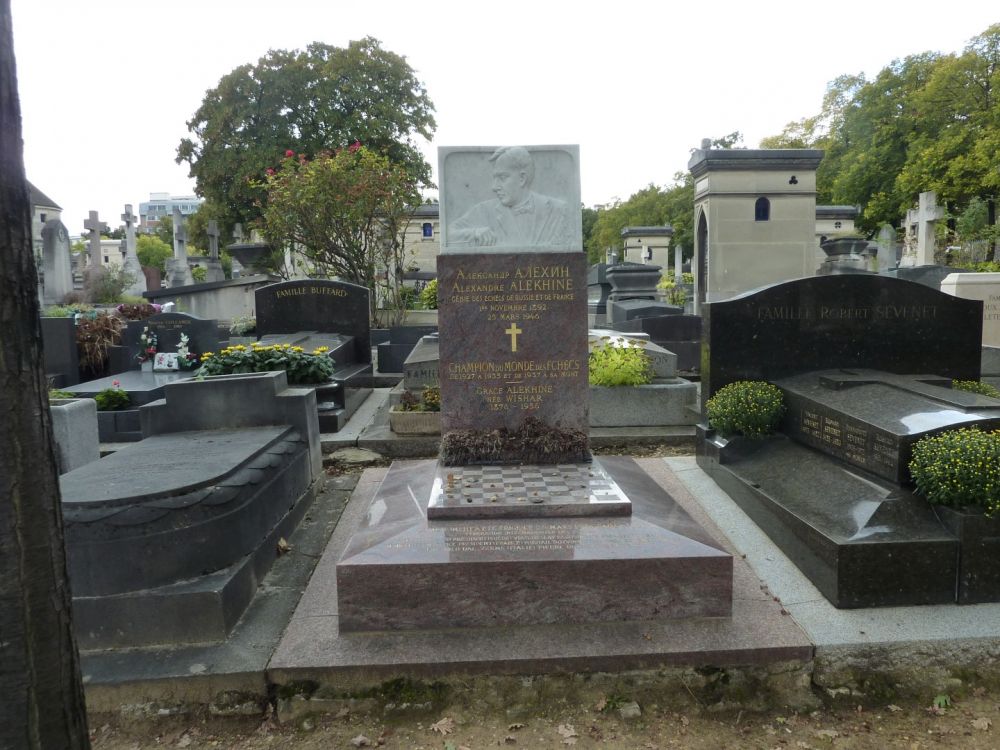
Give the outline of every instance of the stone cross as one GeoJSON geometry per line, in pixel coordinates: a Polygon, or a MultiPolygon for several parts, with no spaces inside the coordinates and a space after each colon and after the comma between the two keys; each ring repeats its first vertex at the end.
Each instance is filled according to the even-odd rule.
{"type": "Polygon", "coordinates": [[[932,191],[919,193],[918,209],[916,214],[917,228],[917,265],[929,265],[934,263],[935,235],[935,223],[945,217],[945,209],[936,205],[936,193],[932,191]]]}
{"type": "Polygon", "coordinates": [[[89,264],[91,268],[96,268],[101,266],[101,232],[107,229],[107,225],[99,220],[97,211],[89,211],[89,217],[84,223],[84,228],[89,230],[89,264]]]}
{"type": "Polygon", "coordinates": [[[139,296],[147,290],[146,279],[136,252],[135,216],[131,204],[125,204],[125,212],[121,216],[125,226],[125,250],[124,269],[134,280],[126,291],[129,295],[139,296]]]}
{"type": "Polygon", "coordinates": [[[187,235],[184,218],[178,207],[174,207],[172,215],[174,246],[174,254],[175,258],[180,257],[187,259],[187,251],[186,247],[187,235]]]}
{"type": "Polygon", "coordinates": [[[171,288],[193,284],[193,278],[189,266],[186,246],[187,234],[184,224],[184,219],[178,207],[173,208],[173,225],[174,255],[170,262],[168,269],[168,283],[171,288]]]}
{"type": "Polygon", "coordinates": [[[219,260],[219,252],[218,241],[220,234],[216,220],[209,220],[206,232],[209,239],[210,258],[213,260],[219,260]]]}

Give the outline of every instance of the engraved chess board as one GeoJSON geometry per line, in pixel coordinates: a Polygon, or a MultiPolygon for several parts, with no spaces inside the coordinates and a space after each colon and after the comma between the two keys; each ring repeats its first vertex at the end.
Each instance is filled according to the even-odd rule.
{"type": "Polygon", "coordinates": [[[630,515],[632,503],[596,460],[590,463],[572,464],[438,467],[428,507],[428,519],[463,518],[630,515]]]}

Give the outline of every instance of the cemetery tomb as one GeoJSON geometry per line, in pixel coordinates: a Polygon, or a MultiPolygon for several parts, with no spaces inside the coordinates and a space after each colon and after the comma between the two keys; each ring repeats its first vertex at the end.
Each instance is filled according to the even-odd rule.
{"type": "Polygon", "coordinates": [[[1000,428],[1000,400],[949,388],[952,379],[977,380],[980,367],[981,303],[958,299],[915,283],[867,275],[823,276],[780,284],[732,300],[705,305],[703,397],[707,399],[730,381],[767,379],[781,389],[786,409],[777,435],[758,440],[720,435],[705,426],[699,427],[698,462],[835,606],[849,608],[1000,600],[1000,569],[981,514],[967,514],[935,506],[914,493],[908,467],[914,444],[923,437],[973,425],[987,431],[1000,428]],[[799,356],[781,356],[783,346],[799,356]]]}
{"type": "Polygon", "coordinates": [[[585,258],[579,241],[567,243],[561,225],[580,226],[578,153],[575,147],[546,146],[525,148],[441,149],[441,170],[444,250],[438,260],[440,334],[435,341],[425,336],[408,361],[407,386],[440,376],[442,445],[439,461],[394,462],[337,565],[337,610],[341,638],[363,632],[730,616],[732,609],[732,559],[630,458],[593,459],[589,452],[587,291],[585,258]],[[531,202],[534,215],[520,218],[508,206],[531,202]],[[435,342],[440,358],[432,362],[435,342]]]}
{"type": "Polygon", "coordinates": [[[194,377],[195,368],[153,372],[152,366],[142,371],[138,356],[142,350],[141,335],[146,328],[157,337],[157,351],[161,353],[176,353],[182,333],[188,336],[189,351],[195,354],[218,350],[218,326],[215,320],[206,320],[182,313],[158,313],[144,320],[128,321],[120,345],[110,347],[109,358],[112,375],[78,384],[68,389],[80,398],[93,398],[104,389],[119,388],[129,394],[132,408],[114,411],[98,411],[98,422],[100,441],[106,443],[135,442],[141,440],[143,436],[138,407],[163,398],[166,384],[194,377]]]}
{"type": "Polygon", "coordinates": [[[372,377],[369,294],[366,288],[358,285],[328,280],[298,280],[277,283],[258,288],[255,292],[257,334],[262,344],[290,344],[311,351],[320,346],[327,346],[336,369],[330,382],[316,387],[321,432],[338,432],[370,393],[372,377]]]}
{"type": "Polygon", "coordinates": [[[167,384],[165,399],[141,408],[146,440],[64,474],[60,479],[69,574],[74,596],[74,626],[82,649],[223,641],[236,623],[274,559],[277,539],[290,534],[310,504],[322,469],[313,391],[288,387],[284,372],[217,377],[167,384]]]}

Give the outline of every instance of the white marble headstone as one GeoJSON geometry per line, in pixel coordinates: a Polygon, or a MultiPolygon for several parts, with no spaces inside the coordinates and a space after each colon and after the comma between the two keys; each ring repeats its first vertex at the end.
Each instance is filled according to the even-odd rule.
{"type": "Polygon", "coordinates": [[[575,145],[551,146],[469,147],[439,147],[439,177],[441,196],[442,253],[486,253],[530,251],[582,252],[582,232],[580,190],[579,147],[575,145]]]}

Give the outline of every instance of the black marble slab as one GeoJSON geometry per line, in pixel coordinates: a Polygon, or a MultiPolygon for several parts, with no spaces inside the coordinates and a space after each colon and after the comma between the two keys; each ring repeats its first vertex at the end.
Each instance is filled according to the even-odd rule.
{"type": "Polygon", "coordinates": [[[900,484],[910,482],[909,464],[913,445],[920,439],[946,430],[975,426],[988,430],[1000,429],[1000,400],[950,388],[950,379],[933,376],[905,376],[857,368],[811,372],[773,381],[782,389],[787,410],[781,428],[784,434],[843,461],[900,484]]]}
{"type": "Polygon", "coordinates": [[[955,601],[959,545],[954,535],[941,523],[928,503],[896,484],[850,466],[781,435],[759,440],[725,440],[699,427],[697,462],[801,570],[835,607],[850,608],[950,603],[955,601]]]}

